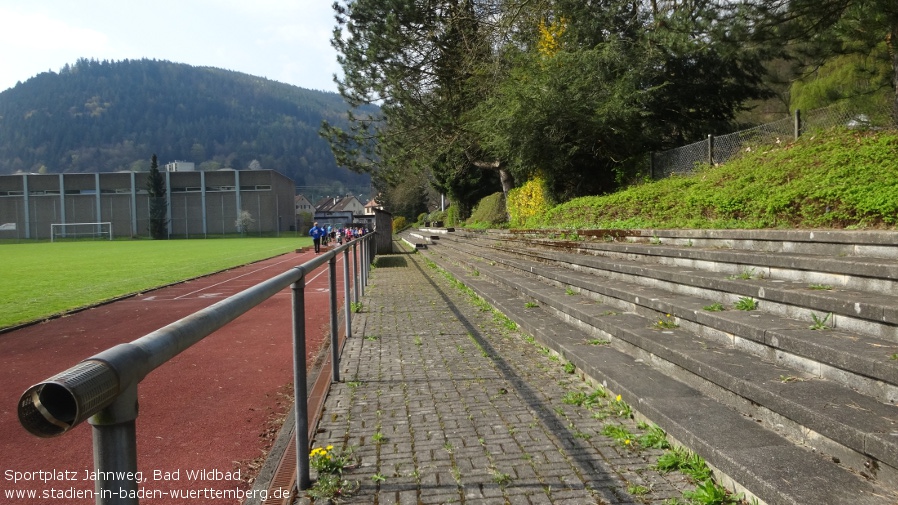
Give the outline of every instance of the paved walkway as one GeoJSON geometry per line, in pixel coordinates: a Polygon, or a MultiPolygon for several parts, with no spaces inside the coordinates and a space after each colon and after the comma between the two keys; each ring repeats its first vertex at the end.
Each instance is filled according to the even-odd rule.
{"type": "MultiPolygon", "coordinates": [[[[651,467],[661,450],[637,449],[600,434],[606,425],[622,426],[635,433],[643,433],[634,419],[619,417],[612,398],[599,399],[589,408],[571,401],[578,391],[581,399],[597,389],[565,369],[564,364],[527,336],[518,332],[447,279],[420,254],[398,254],[378,257],[363,302],[363,311],[353,318],[353,335],[344,346],[340,383],[333,384],[313,447],[332,445],[339,449],[351,449],[358,465],[347,470],[343,476],[360,487],[341,503],[376,503],[441,504],[446,503],[509,504],[661,503],[668,498],[681,497],[681,490],[694,488],[679,473],[660,474],[651,467]]],[[[301,497],[296,503],[310,503],[309,498],[301,497]]]]}

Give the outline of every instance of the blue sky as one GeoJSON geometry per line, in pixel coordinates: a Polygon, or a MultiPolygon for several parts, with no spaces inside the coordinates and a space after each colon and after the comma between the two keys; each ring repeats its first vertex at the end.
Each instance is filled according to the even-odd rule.
{"type": "Polygon", "coordinates": [[[82,57],[113,60],[149,58],[233,70],[311,89],[337,91],[331,77],[339,71],[334,50],[330,47],[329,40],[335,24],[331,8],[332,0],[155,0],[138,2],[130,0],[0,0],[0,92],[47,70],[55,72],[82,57]]]}

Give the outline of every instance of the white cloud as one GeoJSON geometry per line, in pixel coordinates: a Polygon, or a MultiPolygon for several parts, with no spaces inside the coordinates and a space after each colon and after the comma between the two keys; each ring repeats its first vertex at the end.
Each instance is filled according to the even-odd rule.
{"type": "Polygon", "coordinates": [[[150,3],[135,3],[124,10],[120,0],[42,0],[38,2],[26,2],[22,0],[0,0],[0,18],[4,26],[0,33],[0,91],[48,70],[56,71],[80,58],[108,59],[112,60],[150,58],[202,66],[212,66],[264,77],[312,89],[335,90],[331,75],[340,71],[329,41],[335,23],[330,0],[155,0],[150,3]]]}
{"type": "Polygon", "coordinates": [[[44,13],[23,13],[0,7],[0,19],[4,19],[3,28],[0,32],[0,44],[7,47],[23,49],[46,51],[64,49],[70,51],[93,51],[101,49],[107,45],[109,37],[97,31],[70,25],[62,20],[53,18],[44,13]]]}

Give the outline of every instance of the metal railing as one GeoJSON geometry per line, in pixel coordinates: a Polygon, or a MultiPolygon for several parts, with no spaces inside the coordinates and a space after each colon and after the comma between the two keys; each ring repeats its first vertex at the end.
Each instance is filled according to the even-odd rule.
{"type": "Polygon", "coordinates": [[[98,479],[95,483],[97,505],[129,505],[139,503],[136,476],[138,471],[136,447],[137,386],[149,373],[191,346],[287,287],[292,289],[292,323],[297,463],[297,483],[300,490],[310,488],[307,383],[305,333],[305,281],[308,274],[327,262],[329,271],[330,301],[330,343],[332,350],[332,381],[339,381],[338,314],[336,282],[336,261],[339,254],[343,255],[345,327],[347,338],[351,333],[350,297],[357,303],[367,283],[369,267],[374,257],[373,233],[369,233],[276,276],[133,341],[117,345],[86,359],[74,366],[27,389],[18,402],[18,416],[23,428],[37,436],[47,438],[62,435],[86,420],[92,425],[94,465],[98,479]],[[350,290],[350,277],[355,285],[350,290]]]}

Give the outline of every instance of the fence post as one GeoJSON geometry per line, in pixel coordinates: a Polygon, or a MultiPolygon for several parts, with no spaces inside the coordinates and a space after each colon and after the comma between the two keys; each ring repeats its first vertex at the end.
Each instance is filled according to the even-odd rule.
{"type": "Polygon", "coordinates": [[[713,134],[709,134],[707,140],[707,159],[710,166],[714,165],[713,151],[714,149],[714,138],[713,134]]]}
{"type": "Polygon", "coordinates": [[[351,300],[350,289],[349,248],[347,247],[343,252],[343,262],[344,260],[343,272],[344,302],[345,333],[346,339],[350,337],[352,332],[351,325],[351,300]]]}
{"type": "Polygon", "coordinates": [[[357,246],[361,242],[359,241],[354,242],[352,247],[353,255],[353,278],[354,282],[353,291],[353,300],[356,304],[359,302],[360,276],[358,260],[358,250],[357,246]]]}
{"type": "Polygon", "coordinates": [[[800,110],[796,109],[794,113],[794,140],[798,140],[801,134],[801,121],[800,110]]]}
{"type": "Polygon", "coordinates": [[[336,274],[336,252],[333,252],[331,257],[328,262],[329,278],[330,304],[331,358],[332,356],[332,382],[340,382],[339,366],[338,325],[337,289],[336,274]]]}
{"type": "Polygon", "coordinates": [[[137,383],[131,385],[117,396],[114,402],[92,417],[87,421],[92,425],[94,464],[97,474],[95,481],[96,500],[96,505],[136,505],[140,502],[137,496],[138,484],[133,477],[137,471],[136,430],[137,404],[137,383]],[[132,478],[127,478],[129,472],[132,478]]]}
{"type": "Polygon", "coordinates": [[[297,486],[300,491],[311,488],[309,453],[307,384],[305,332],[305,304],[304,300],[305,274],[303,269],[299,266],[303,273],[299,280],[292,284],[293,318],[293,330],[294,354],[293,358],[294,372],[294,388],[295,436],[297,467],[297,486]]]}
{"type": "Polygon", "coordinates": [[[360,252],[361,259],[360,261],[361,275],[360,277],[361,281],[359,285],[360,295],[364,297],[365,287],[367,284],[368,264],[367,257],[368,253],[367,250],[370,246],[370,240],[373,234],[369,234],[362,242],[360,252]]]}

